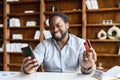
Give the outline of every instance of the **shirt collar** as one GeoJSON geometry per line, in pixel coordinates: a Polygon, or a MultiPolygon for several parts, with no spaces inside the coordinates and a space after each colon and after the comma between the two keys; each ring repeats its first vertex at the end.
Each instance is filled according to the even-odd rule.
{"type": "Polygon", "coordinates": [[[68,34],[69,39],[68,40],[67,45],[69,45],[71,40],[71,36],[72,35],[68,34]]]}

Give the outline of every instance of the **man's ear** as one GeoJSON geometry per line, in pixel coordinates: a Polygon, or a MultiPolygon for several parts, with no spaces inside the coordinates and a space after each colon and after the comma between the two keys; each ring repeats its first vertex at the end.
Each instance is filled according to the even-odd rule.
{"type": "Polygon", "coordinates": [[[66,26],[68,30],[69,28],[69,23],[66,23],[66,26]]]}

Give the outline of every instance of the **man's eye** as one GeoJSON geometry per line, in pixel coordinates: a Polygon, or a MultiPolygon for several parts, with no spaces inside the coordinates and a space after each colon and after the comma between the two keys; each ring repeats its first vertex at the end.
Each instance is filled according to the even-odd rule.
{"type": "Polygon", "coordinates": [[[61,25],[57,25],[57,28],[61,27],[61,25]]]}

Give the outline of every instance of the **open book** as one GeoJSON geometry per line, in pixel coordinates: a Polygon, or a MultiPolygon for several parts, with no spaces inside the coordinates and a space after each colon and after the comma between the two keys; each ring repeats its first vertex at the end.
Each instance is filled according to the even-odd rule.
{"type": "Polygon", "coordinates": [[[104,72],[100,70],[96,70],[94,74],[93,73],[93,77],[97,78],[101,80],[115,80],[120,79],[120,66],[115,66],[113,67],[106,72],[104,72]]]}

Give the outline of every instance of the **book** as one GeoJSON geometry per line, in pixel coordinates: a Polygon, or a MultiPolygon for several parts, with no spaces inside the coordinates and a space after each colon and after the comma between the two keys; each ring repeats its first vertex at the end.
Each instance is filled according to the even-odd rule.
{"type": "Polygon", "coordinates": [[[3,52],[4,45],[2,43],[2,46],[0,48],[0,52],[3,52]]]}
{"type": "Polygon", "coordinates": [[[38,30],[35,32],[34,39],[39,39],[40,37],[40,31],[38,30]]]}
{"type": "Polygon", "coordinates": [[[120,0],[116,0],[117,5],[120,9],[120,0]]]}
{"type": "Polygon", "coordinates": [[[86,0],[86,5],[88,9],[98,9],[98,4],[97,0],[86,0]]]}
{"type": "Polygon", "coordinates": [[[94,9],[98,9],[98,4],[97,0],[93,0],[93,3],[94,9]]]}
{"type": "Polygon", "coordinates": [[[52,36],[49,30],[44,30],[43,32],[45,39],[51,38],[52,36]]]}
{"type": "Polygon", "coordinates": [[[91,6],[90,0],[86,0],[86,5],[88,9],[92,9],[92,4],[91,6]]]}
{"type": "Polygon", "coordinates": [[[96,5],[95,1],[97,0],[90,0],[92,7],[92,9],[96,9],[96,5]]]}
{"type": "Polygon", "coordinates": [[[119,45],[118,55],[120,55],[120,47],[119,45]]]}

